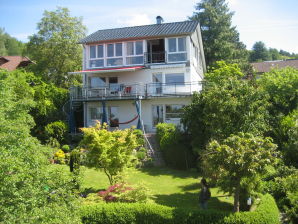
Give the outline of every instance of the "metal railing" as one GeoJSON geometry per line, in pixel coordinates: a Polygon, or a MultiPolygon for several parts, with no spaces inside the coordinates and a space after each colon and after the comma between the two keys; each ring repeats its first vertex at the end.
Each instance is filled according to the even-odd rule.
{"type": "Polygon", "coordinates": [[[186,96],[191,95],[195,92],[198,92],[202,90],[202,82],[185,82],[181,83],[149,83],[119,84],[115,84],[108,86],[93,87],[85,86],[84,87],[74,86],[70,88],[70,96],[72,100],[81,100],[104,99],[116,99],[139,98],[139,97],[146,98],[158,97],[177,96],[186,96]]]}
{"type": "Polygon", "coordinates": [[[145,52],[144,55],[144,63],[147,64],[162,63],[166,63],[166,57],[167,59],[166,54],[167,54],[166,51],[163,51],[159,52],[145,52]]]}

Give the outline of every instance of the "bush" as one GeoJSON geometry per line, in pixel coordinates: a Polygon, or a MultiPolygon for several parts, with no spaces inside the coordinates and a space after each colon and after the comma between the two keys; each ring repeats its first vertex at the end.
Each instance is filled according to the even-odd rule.
{"type": "Polygon", "coordinates": [[[276,201],[278,206],[282,211],[286,213],[288,219],[294,223],[298,223],[298,170],[293,168],[289,168],[285,166],[280,166],[277,171],[266,178],[262,184],[263,188],[263,191],[272,194],[276,201]]]}
{"type": "Polygon", "coordinates": [[[119,183],[121,184],[116,184],[109,187],[107,190],[98,192],[98,195],[103,198],[106,202],[145,202],[149,201],[150,193],[148,188],[143,184],[135,185],[131,185],[124,183],[119,183]]]}
{"type": "Polygon", "coordinates": [[[256,210],[252,212],[229,213],[212,210],[187,209],[181,208],[172,208],[160,205],[147,203],[134,203],[130,204],[126,203],[114,203],[91,205],[83,206],[81,209],[81,217],[83,223],[94,223],[103,224],[107,223],[111,224],[138,223],[142,224],[145,223],[160,223],[164,224],[171,223],[184,224],[182,223],[211,224],[217,224],[221,223],[228,224],[275,224],[279,223],[279,213],[274,200],[271,195],[263,195],[261,199],[260,203],[256,210]]]}
{"type": "Polygon", "coordinates": [[[193,168],[197,165],[195,163],[196,158],[191,149],[190,142],[187,138],[187,136],[182,133],[180,129],[173,124],[160,123],[156,126],[157,130],[157,140],[159,144],[163,157],[167,166],[178,169],[186,169],[193,168]]]}
{"type": "Polygon", "coordinates": [[[56,121],[51,123],[47,125],[46,124],[45,131],[46,135],[48,139],[53,138],[57,140],[60,144],[65,142],[67,140],[68,130],[68,126],[65,122],[61,121],[56,121]]]}
{"type": "Polygon", "coordinates": [[[64,152],[60,149],[54,154],[54,157],[55,163],[61,164],[65,164],[65,157],[66,157],[64,152]]]}

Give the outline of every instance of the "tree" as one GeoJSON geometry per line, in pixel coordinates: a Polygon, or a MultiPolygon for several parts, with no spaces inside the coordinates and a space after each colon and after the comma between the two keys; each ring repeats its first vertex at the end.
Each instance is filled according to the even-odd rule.
{"type": "Polygon", "coordinates": [[[251,134],[245,133],[240,133],[237,135],[232,135],[224,140],[222,144],[215,140],[211,141],[208,146],[206,152],[202,153],[203,161],[203,166],[205,171],[212,176],[216,177],[217,183],[221,190],[225,192],[228,192],[234,195],[234,211],[239,213],[239,202],[241,185],[243,185],[244,180],[252,185],[255,184],[258,176],[265,172],[265,167],[270,164],[273,164],[275,160],[275,150],[277,147],[270,138],[266,138],[256,137],[251,134]]]}
{"type": "Polygon", "coordinates": [[[278,60],[282,59],[282,56],[280,55],[278,50],[274,48],[269,48],[269,59],[272,60],[278,60]]]}
{"type": "Polygon", "coordinates": [[[0,75],[0,157],[0,223],[78,223],[79,221],[76,205],[76,197],[73,193],[73,178],[60,168],[51,166],[48,159],[52,156],[51,149],[41,145],[36,138],[30,137],[30,130],[34,124],[32,117],[29,115],[29,111],[34,105],[33,97],[34,92],[27,81],[28,74],[18,70],[11,72],[1,70],[0,75]]]}
{"type": "Polygon", "coordinates": [[[239,41],[239,34],[236,29],[237,28],[232,26],[232,20],[233,12],[230,12],[227,3],[223,0],[203,0],[195,6],[197,12],[194,12],[190,19],[199,21],[201,27],[204,50],[206,61],[207,66],[210,66],[214,64],[214,62],[221,60],[247,60],[247,53],[245,45],[239,41]]]}
{"type": "Polygon", "coordinates": [[[15,38],[10,36],[9,34],[5,33],[4,29],[0,28],[0,56],[11,56],[22,55],[23,51],[24,45],[21,41],[19,41],[15,38]]]}
{"type": "Polygon", "coordinates": [[[271,131],[268,133],[274,140],[278,145],[280,150],[284,150],[288,147],[283,147],[288,144],[289,136],[288,129],[284,128],[283,119],[291,113],[298,108],[298,91],[297,93],[298,85],[298,69],[290,68],[289,67],[282,69],[275,69],[267,73],[264,73],[261,77],[257,82],[260,87],[266,91],[270,98],[269,99],[271,103],[269,108],[270,120],[271,131]]]}
{"type": "Polygon", "coordinates": [[[220,141],[228,137],[232,134],[236,134],[239,132],[248,132],[257,135],[261,135],[269,128],[268,119],[268,96],[265,91],[255,85],[254,81],[245,80],[238,66],[234,64],[228,65],[223,62],[219,62],[217,67],[211,72],[205,74],[205,87],[200,93],[193,96],[191,104],[185,108],[185,112],[182,119],[184,126],[192,137],[195,151],[203,150],[211,139],[215,139],[220,141]]]}
{"type": "Polygon", "coordinates": [[[30,36],[28,45],[27,46],[27,51],[31,59],[37,62],[31,66],[31,70],[37,75],[43,78],[44,81],[51,82],[60,87],[68,87],[70,78],[67,74],[67,72],[81,69],[82,55],[82,48],[76,43],[85,36],[86,28],[82,24],[82,18],[71,17],[67,8],[58,7],[55,11],[45,11],[42,20],[38,24],[38,33],[30,36]]]}
{"type": "Polygon", "coordinates": [[[111,185],[115,183],[115,176],[119,175],[125,168],[135,165],[137,161],[134,151],[138,146],[137,136],[133,133],[133,129],[118,130],[112,131],[108,131],[106,124],[102,126],[99,122],[95,126],[87,128],[82,128],[84,135],[83,139],[80,143],[81,147],[86,150],[86,165],[94,168],[103,170],[107,176],[111,185]]]}
{"type": "Polygon", "coordinates": [[[260,41],[254,44],[250,55],[250,61],[253,62],[262,61],[266,61],[270,59],[269,52],[264,43],[260,41]]]}

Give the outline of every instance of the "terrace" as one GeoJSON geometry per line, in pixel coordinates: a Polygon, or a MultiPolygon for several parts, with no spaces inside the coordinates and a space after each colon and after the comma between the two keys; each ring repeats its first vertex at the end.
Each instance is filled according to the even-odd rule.
{"type": "Polygon", "coordinates": [[[97,87],[83,86],[74,86],[70,88],[70,94],[71,100],[76,101],[83,101],[106,100],[136,99],[139,98],[145,99],[157,97],[177,97],[189,96],[193,94],[194,92],[198,92],[202,90],[202,82],[184,82],[182,83],[126,83],[121,84],[119,83],[105,85],[97,87]]]}

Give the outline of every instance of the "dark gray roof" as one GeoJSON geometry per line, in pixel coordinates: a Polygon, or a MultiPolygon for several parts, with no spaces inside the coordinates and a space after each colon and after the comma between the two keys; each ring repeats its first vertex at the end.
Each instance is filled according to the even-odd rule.
{"type": "Polygon", "coordinates": [[[100,30],[96,32],[91,34],[78,42],[82,44],[104,41],[117,40],[130,39],[139,38],[162,37],[177,35],[185,35],[193,33],[198,25],[198,21],[186,21],[182,22],[166,23],[140,26],[128,27],[112,29],[100,30]]]}

